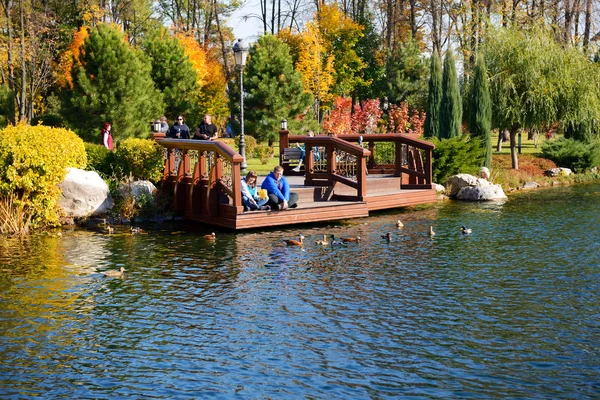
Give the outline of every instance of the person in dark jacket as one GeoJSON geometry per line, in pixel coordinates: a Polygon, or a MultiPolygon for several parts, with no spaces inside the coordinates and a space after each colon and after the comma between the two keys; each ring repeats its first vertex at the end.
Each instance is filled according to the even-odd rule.
{"type": "Polygon", "coordinates": [[[290,192],[290,187],[288,181],[283,175],[283,167],[278,165],[274,169],[264,180],[260,188],[267,190],[269,199],[268,205],[274,210],[283,210],[289,208],[296,208],[299,195],[294,192],[290,192]]]}
{"type": "Polygon", "coordinates": [[[218,131],[217,127],[212,123],[212,118],[210,114],[205,114],[203,121],[199,126],[196,131],[193,138],[201,140],[209,140],[214,139],[218,137],[217,133],[218,131]]]}
{"type": "Polygon", "coordinates": [[[168,135],[170,138],[174,138],[189,139],[190,137],[190,132],[189,128],[183,121],[183,117],[180,115],[175,123],[171,127],[168,135]]]}

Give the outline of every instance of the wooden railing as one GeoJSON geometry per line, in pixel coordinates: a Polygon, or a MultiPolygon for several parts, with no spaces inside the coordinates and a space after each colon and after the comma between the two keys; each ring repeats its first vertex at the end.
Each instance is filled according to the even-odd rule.
{"type": "MultiPolygon", "coordinates": [[[[341,169],[336,167],[335,162],[339,163],[340,157],[330,158],[329,153],[329,148],[325,147],[328,152],[319,151],[316,158],[313,152],[309,157],[309,152],[316,146],[322,145],[330,140],[333,144],[335,139],[345,141],[353,146],[353,152],[363,147],[356,145],[362,136],[363,144],[367,144],[369,151],[366,167],[369,174],[387,174],[402,178],[401,189],[430,189],[432,185],[432,151],[435,147],[432,143],[404,134],[375,134],[361,135],[355,134],[339,135],[335,137],[321,136],[314,137],[295,135],[290,135],[288,131],[280,131],[280,154],[293,143],[305,143],[306,149],[306,170],[307,184],[318,175],[325,164],[327,171],[341,169]],[[377,163],[378,147],[382,144],[392,144],[387,146],[387,150],[391,150],[392,154],[386,162],[377,163]],[[323,164],[323,153],[328,161],[323,164]],[[315,168],[316,163],[322,168],[315,168]],[[329,166],[333,162],[333,167],[329,166]]],[[[293,174],[293,171],[284,171],[284,173],[293,174]]]]}
{"type": "Polygon", "coordinates": [[[165,165],[161,190],[172,193],[175,211],[191,217],[209,222],[213,219],[225,217],[243,213],[240,168],[243,157],[223,142],[215,141],[172,139],[162,139],[156,141],[165,148],[165,165]]]}
{"type": "MultiPolygon", "coordinates": [[[[289,147],[291,143],[304,143],[306,152],[305,163],[305,185],[318,186],[333,186],[335,181],[356,189],[356,195],[351,198],[360,201],[365,198],[367,189],[366,184],[367,171],[366,167],[367,159],[371,154],[368,150],[340,138],[327,136],[297,136],[289,135],[289,131],[280,131],[280,158],[284,149],[289,147]]],[[[284,174],[295,175],[289,166],[284,164],[284,174]]]]}

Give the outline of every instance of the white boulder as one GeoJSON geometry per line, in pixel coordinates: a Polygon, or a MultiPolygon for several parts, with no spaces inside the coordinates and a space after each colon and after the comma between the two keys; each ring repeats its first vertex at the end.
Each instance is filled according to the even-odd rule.
{"type": "Polygon", "coordinates": [[[119,189],[119,193],[124,197],[131,195],[137,200],[144,196],[152,196],[157,190],[157,189],[152,182],[145,180],[141,181],[136,181],[129,183],[120,185],[119,189]]]}
{"type": "Polygon", "coordinates": [[[75,168],[67,168],[67,174],[64,180],[59,186],[62,192],[59,201],[59,205],[68,217],[83,217],[106,214],[114,205],[108,186],[98,174],[96,171],[87,171],[75,168]]]}
{"type": "Polygon", "coordinates": [[[504,200],[507,198],[500,185],[495,185],[484,179],[467,174],[459,174],[449,178],[450,188],[450,196],[460,200],[481,201],[489,201],[504,200]]]}

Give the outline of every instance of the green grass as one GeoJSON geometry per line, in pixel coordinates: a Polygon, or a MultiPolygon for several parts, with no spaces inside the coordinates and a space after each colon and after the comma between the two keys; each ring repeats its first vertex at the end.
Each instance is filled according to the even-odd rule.
{"type": "MultiPolygon", "coordinates": [[[[544,135],[538,134],[538,144],[537,149],[533,140],[527,140],[527,133],[522,133],[521,152],[523,154],[534,154],[541,153],[541,147],[545,140],[544,135]]],[[[500,153],[496,152],[498,140],[498,132],[493,130],[491,141],[494,154],[510,154],[510,142],[508,141],[502,143],[502,149],[500,153]]],[[[517,143],[517,149],[518,147],[518,134],[516,139],[517,143]]]]}
{"type": "Polygon", "coordinates": [[[249,171],[251,170],[256,172],[260,176],[265,176],[269,174],[279,162],[279,143],[277,142],[273,144],[274,154],[272,158],[270,158],[267,164],[262,164],[260,158],[247,158],[247,170],[249,171]]]}

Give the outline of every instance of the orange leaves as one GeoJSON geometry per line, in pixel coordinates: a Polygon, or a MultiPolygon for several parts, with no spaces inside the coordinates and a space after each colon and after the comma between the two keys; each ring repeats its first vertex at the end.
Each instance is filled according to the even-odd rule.
{"type": "Polygon", "coordinates": [[[197,86],[199,87],[203,86],[206,77],[208,73],[207,60],[206,52],[204,50],[195,38],[191,35],[183,33],[176,33],[175,35],[180,42],[184,49],[185,54],[188,56],[193,68],[196,72],[196,78],[197,86]]]}
{"type": "Polygon", "coordinates": [[[85,39],[89,37],[89,27],[83,26],[78,30],[73,32],[73,39],[68,48],[68,50],[61,54],[59,62],[55,69],[55,75],[57,83],[62,89],[66,87],[73,88],[72,76],[71,73],[74,61],[81,65],[79,61],[79,56],[85,39]]]}
{"type": "Polygon", "coordinates": [[[335,135],[351,133],[352,127],[352,120],[351,113],[352,99],[348,98],[338,97],[335,101],[330,113],[324,118],[322,125],[323,131],[329,134],[330,133],[335,135]]]}

